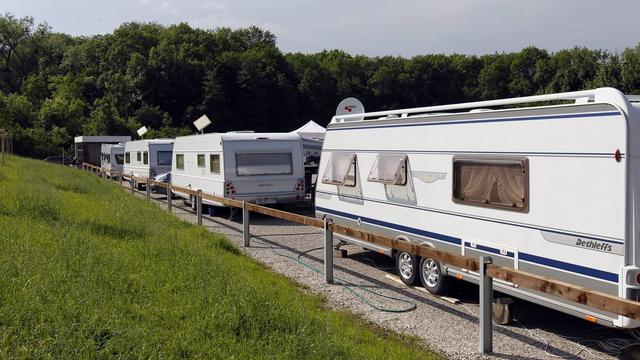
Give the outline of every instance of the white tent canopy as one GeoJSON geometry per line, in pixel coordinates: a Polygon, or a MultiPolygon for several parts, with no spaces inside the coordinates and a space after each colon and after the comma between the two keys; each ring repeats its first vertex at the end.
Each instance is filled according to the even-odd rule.
{"type": "Polygon", "coordinates": [[[301,138],[312,139],[318,139],[323,140],[325,136],[326,129],[316,123],[312,120],[301,127],[291,132],[292,133],[297,133],[301,138]]]}

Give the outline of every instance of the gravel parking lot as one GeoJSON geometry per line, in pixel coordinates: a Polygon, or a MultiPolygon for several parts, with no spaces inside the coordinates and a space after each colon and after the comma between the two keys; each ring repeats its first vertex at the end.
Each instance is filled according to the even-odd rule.
{"type": "MultiPolygon", "coordinates": [[[[514,308],[514,323],[505,326],[496,325],[494,329],[494,355],[481,357],[478,353],[478,287],[460,280],[448,296],[461,300],[458,304],[451,303],[417,288],[409,288],[399,282],[391,258],[353,246],[345,246],[349,253],[344,259],[338,251],[334,252],[334,274],[340,284],[326,284],[321,273],[323,262],[323,242],[321,230],[252,213],[251,226],[251,246],[243,251],[275,271],[288,277],[308,288],[311,292],[324,295],[330,307],[358,314],[364,318],[385,328],[418,337],[430,348],[441,352],[451,359],[503,358],[510,359],[615,359],[640,359],[640,341],[636,340],[626,331],[606,328],[527,302],[516,300],[514,308]],[[379,309],[399,311],[415,306],[414,310],[402,312],[387,312],[379,309]]],[[[203,225],[211,231],[225,235],[238,246],[242,246],[242,232],[241,212],[233,220],[229,220],[229,211],[222,211],[214,217],[203,215],[203,225]]],[[[179,200],[173,199],[173,213],[189,222],[196,222],[196,215],[179,200]]],[[[166,210],[166,195],[152,194],[153,198],[166,210]]]]}

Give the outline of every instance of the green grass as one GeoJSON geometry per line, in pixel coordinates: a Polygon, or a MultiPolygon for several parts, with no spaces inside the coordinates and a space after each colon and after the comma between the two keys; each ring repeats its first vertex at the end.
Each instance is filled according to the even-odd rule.
{"type": "Polygon", "coordinates": [[[239,252],[228,240],[182,221],[141,199],[135,198],[115,185],[82,171],[22,158],[10,158],[6,165],[0,165],[0,358],[222,358],[226,359],[271,358],[295,359],[306,358],[373,358],[424,359],[441,357],[419,345],[417,339],[391,334],[352,315],[327,309],[321,297],[309,294],[285,277],[275,274],[239,252]]]}

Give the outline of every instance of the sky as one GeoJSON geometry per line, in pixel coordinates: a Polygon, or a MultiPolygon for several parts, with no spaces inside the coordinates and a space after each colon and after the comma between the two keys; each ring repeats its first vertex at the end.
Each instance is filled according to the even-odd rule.
{"type": "Polygon", "coordinates": [[[154,22],[166,25],[185,22],[194,27],[209,29],[220,27],[240,28],[255,25],[276,34],[279,48],[286,52],[314,53],[326,49],[339,49],[355,55],[382,56],[388,55],[409,57],[422,54],[442,53],[481,54],[516,51],[528,46],[535,46],[553,51],[579,46],[616,52],[640,44],[640,1],[636,0],[419,0],[314,0],[275,0],[269,1],[247,0],[34,0],[0,0],[0,12],[19,16],[33,16],[36,22],[47,22],[55,31],[76,35],[89,35],[110,33],[122,23],[131,21],[154,22]]]}

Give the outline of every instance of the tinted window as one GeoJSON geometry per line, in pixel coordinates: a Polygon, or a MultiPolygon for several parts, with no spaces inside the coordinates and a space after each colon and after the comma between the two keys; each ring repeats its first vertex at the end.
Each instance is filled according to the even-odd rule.
{"type": "Polygon", "coordinates": [[[146,164],[144,165],[148,164],[148,153],[146,150],[143,154],[143,164],[146,164]]]}
{"type": "Polygon", "coordinates": [[[355,187],[356,183],[356,163],[357,159],[355,153],[333,153],[330,158],[322,178],[323,183],[341,186],[355,187]]]}
{"type": "Polygon", "coordinates": [[[115,154],[115,157],[116,163],[120,165],[123,164],[124,156],[123,154],[115,154]]]}
{"type": "Polygon", "coordinates": [[[184,169],[184,155],[182,154],[176,154],[176,168],[179,169],[184,169]]]}
{"type": "Polygon", "coordinates": [[[236,156],[236,167],[238,176],[269,175],[277,175],[292,174],[292,153],[238,153],[236,156]]]}
{"type": "Polygon", "coordinates": [[[200,167],[205,167],[205,155],[203,154],[198,154],[197,157],[197,166],[200,167]]]}
{"type": "Polygon", "coordinates": [[[368,177],[368,181],[377,182],[389,185],[405,185],[407,177],[407,156],[403,154],[380,154],[376,159],[368,177]]]}
{"type": "Polygon", "coordinates": [[[126,152],[125,157],[125,161],[128,165],[130,162],[130,152],[126,152]]]}
{"type": "Polygon", "coordinates": [[[218,154],[214,154],[210,155],[210,172],[213,173],[219,174],[220,172],[220,155],[218,154]]]}
{"type": "Polygon", "coordinates": [[[160,165],[171,165],[172,163],[172,152],[170,151],[158,151],[157,154],[157,164],[160,165]]]}
{"type": "Polygon", "coordinates": [[[526,159],[516,159],[512,160],[506,159],[487,160],[477,159],[454,159],[453,174],[453,200],[458,203],[518,211],[528,211],[528,168],[526,159]]]}

